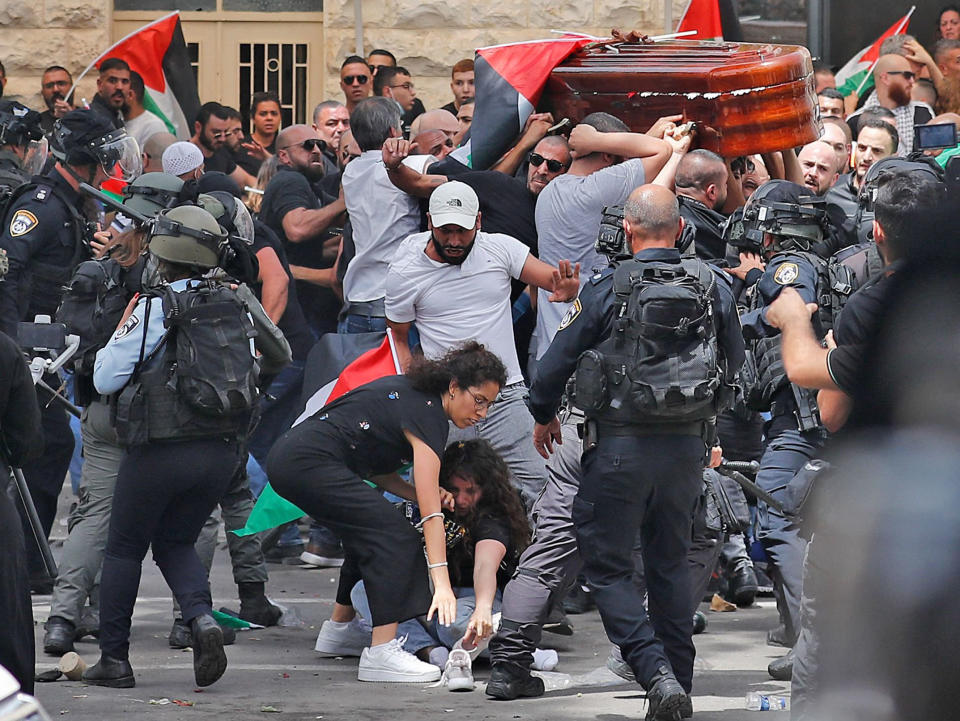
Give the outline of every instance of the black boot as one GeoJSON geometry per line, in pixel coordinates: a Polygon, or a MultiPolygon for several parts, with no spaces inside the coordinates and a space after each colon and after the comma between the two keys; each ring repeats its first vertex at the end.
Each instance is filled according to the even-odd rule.
{"type": "Polygon", "coordinates": [[[686,710],[688,696],[670,669],[666,666],[661,666],[652,678],[647,692],[648,708],[646,719],[650,721],[678,721],[682,716],[682,712],[686,710]]]}
{"type": "Polygon", "coordinates": [[[44,652],[50,655],[59,656],[74,650],[74,642],[76,635],[76,630],[74,624],[59,616],[51,616],[46,623],[43,644],[44,652]]]}
{"type": "Polygon", "coordinates": [[[135,686],[135,680],[131,666],[128,660],[117,659],[103,653],[97,664],[88,668],[83,672],[82,679],[86,684],[116,688],[131,688],[135,686]]]}
{"type": "MultiPolygon", "coordinates": [[[[177,649],[184,649],[192,646],[193,639],[190,627],[181,618],[175,618],[168,639],[169,647],[177,649]]],[[[232,645],[236,639],[236,629],[226,626],[220,626],[223,633],[223,642],[224,646],[232,645]]]]}
{"type": "Polygon", "coordinates": [[[544,684],[542,679],[531,675],[529,670],[513,664],[493,662],[490,677],[487,684],[485,694],[499,700],[513,700],[519,697],[538,697],[544,694],[544,684]]]}
{"type": "Polygon", "coordinates": [[[224,651],[224,642],[222,629],[211,615],[204,614],[193,619],[190,623],[193,639],[192,644],[194,656],[194,668],[196,684],[201,687],[209,686],[218,680],[226,670],[227,664],[227,658],[224,651]]]}
{"type": "Polygon", "coordinates": [[[241,604],[238,617],[248,622],[267,627],[277,625],[283,613],[281,609],[270,602],[265,595],[264,582],[242,582],[237,585],[241,604]]]}
{"type": "Polygon", "coordinates": [[[793,667],[795,654],[792,648],[787,654],[779,658],[773,660],[768,666],[768,672],[771,677],[776,680],[783,681],[792,680],[793,667]]]}
{"type": "Polygon", "coordinates": [[[752,566],[744,564],[732,574],[729,580],[728,592],[726,596],[727,600],[735,604],[739,607],[747,607],[753,604],[758,591],[758,582],[756,574],[752,566]]]}

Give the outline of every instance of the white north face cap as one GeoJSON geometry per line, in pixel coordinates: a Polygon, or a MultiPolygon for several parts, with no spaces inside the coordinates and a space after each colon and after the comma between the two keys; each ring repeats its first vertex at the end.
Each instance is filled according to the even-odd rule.
{"type": "Polygon", "coordinates": [[[450,181],[439,186],[431,195],[429,205],[430,219],[434,228],[450,224],[455,224],[466,229],[475,228],[477,215],[479,211],[479,202],[476,193],[470,186],[458,181],[450,181]]]}

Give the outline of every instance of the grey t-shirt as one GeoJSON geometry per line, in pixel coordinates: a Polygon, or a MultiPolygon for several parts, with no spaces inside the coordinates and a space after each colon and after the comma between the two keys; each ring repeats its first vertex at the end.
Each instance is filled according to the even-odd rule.
{"type": "MultiPolygon", "coordinates": [[[[632,159],[585,176],[565,174],[555,178],[542,190],[537,201],[535,217],[539,242],[539,258],[552,266],[565,259],[581,264],[581,286],[591,276],[591,269],[607,267],[607,259],[594,250],[603,206],[622,205],[633,190],[646,182],[642,159],[632,159]]],[[[551,342],[570,303],[552,303],[547,300],[549,292],[539,289],[537,304],[537,324],[535,334],[537,345],[537,358],[541,357],[551,342]]]]}

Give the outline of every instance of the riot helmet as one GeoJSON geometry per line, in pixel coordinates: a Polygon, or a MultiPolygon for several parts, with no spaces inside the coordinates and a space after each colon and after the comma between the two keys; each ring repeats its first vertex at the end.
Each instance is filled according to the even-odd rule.
{"type": "Polygon", "coordinates": [[[247,245],[252,245],[254,240],[254,223],[248,209],[230,193],[222,190],[216,190],[206,193],[201,193],[198,197],[198,203],[206,210],[217,219],[218,223],[232,236],[240,240],[247,245]]]}
{"type": "Polygon", "coordinates": [[[9,145],[16,147],[21,158],[21,168],[27,175],[35,175],[39,173],[46,162],[48,151],[48,140],[44,137],[40,122],[40,114],[13,100],[0,100],[0,146],[9,145]]]}
{"type": "Polygon", "coordinates": [[[859,212],[872,213],[879,188],[888,180],[897,175],[916,172],[926,174],[931,179],[937,182],[944,182],[944,171],[933,158],[921,155],[907,159],[895,156],[889,156],[873,163],[866,172],[861,184],[858,195],[859,212]]]}
{"type": "Polygon", "coordinates": [[[169,262],[204,270],[213,268],[218,265],[223,246],[227,239],[227,233],[220,226],[212,215],[202,208],[191,205],[185,205],[161,211],[151,223],[148,244],[150,252],[158,258],[169,262]]]}
{"type": "Polygon", "coordinates": [[[766,233],[774,237],[772,251],[793,250],[809,251],[822,244],[828,228],[828,222],[824,199],[814,195],[805,187],[785,180],[775,179],[766,182],[753,193],[743,209],[742,217],[728,223],[726,234],[728,242],[740,250],[761,254],[772,249],[763,247],[766,233]]]}
{"type": "Polygon", "coordinates": [[[62,163],[68,166],[94,165],[99,164],[107,175],[129,183],[142,173],[142,158],[136,140],[127,134],[124,128],[115,128],[105,116],[91,110],[80,109],[71,111],[55,123],[52,134],[51,152],[62,163]]]}
{"type": "Polygon", "coordinates": [[[123,189],[123,205],[144,216],[153,216],[165,209],[173,207],[180,199],[180,195],[185,182],[175,176],[160,172],[152,172],[141,175],[123,189]]]}

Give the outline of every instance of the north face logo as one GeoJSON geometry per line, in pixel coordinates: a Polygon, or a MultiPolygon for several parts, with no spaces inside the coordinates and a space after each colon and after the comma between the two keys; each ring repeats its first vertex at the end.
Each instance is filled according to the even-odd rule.
{"type": "Polygon", "coordinates": [[[455,207],[462,207],[462,203],[458,198],[454,198],[447,201],[448,206],[455,207]]]}

